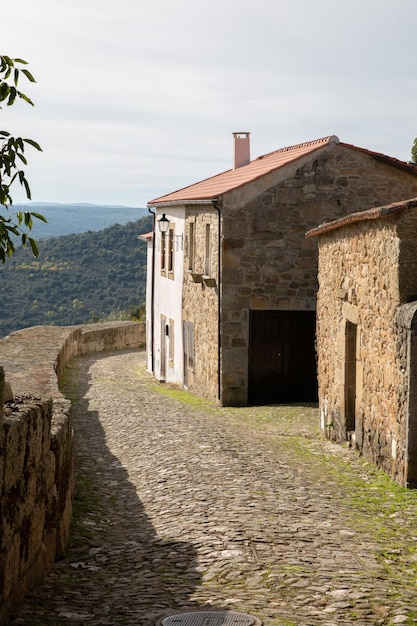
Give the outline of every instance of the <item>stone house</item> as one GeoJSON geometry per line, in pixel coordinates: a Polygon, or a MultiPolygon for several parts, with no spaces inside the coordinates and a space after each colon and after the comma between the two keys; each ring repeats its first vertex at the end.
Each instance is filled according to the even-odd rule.
{"type": "Polygon", "coordinates": [[[344,143],[332,136],[277,150],[255,159],[250,159],[249,133],[234,133],[234,161],[232,169],[149,202],[148,207],[155,217],[154,236],[148,239],[148,368],[158,379],[182,385],[197,394],[220,401],[224,405],[264,404],[285,401],[317,401],[315,341],[317,276],[317,242],[305,238],[305,232],[328,220],[334,220],[353,212],[417,195],[417,168],[395,159],[344,143]],[[164,225],[167,233],[159,232],[164,225]]]}
{"type": "Polygon", "coordinates": [[[402,485],[417,488],[417,198],[355,213],[307,232],[308,238],[318,237],[319,253],[317,316],[317,338],[319,401],[322,427],[327,437],[341,443],[348,440],[367,458],[383,469],[402,485]]]}

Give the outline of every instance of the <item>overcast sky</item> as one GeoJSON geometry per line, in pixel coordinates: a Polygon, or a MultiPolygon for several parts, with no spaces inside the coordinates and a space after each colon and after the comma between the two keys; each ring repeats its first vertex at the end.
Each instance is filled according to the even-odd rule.
{"type": "MultiPolygon", "coordinates": [[[[231,168],[233,131],[251,131],[251,158],[282,147],[334,134],[341,140],[407,161],[417,132],[416,0],[258,0],[252,3],[241,0],[23,0],[5,3],[0,12],[2,54],[27,60],[38,84],[21,83],[21,89],[34,100],[34,108],[22,102],[1,110],[1,129],[39,141],[44,153],[28,150],[27,175],[35,202],[86,202],[144,207],[149,200],[231,168]]],[[[24,201],[24,195],[16,190],[13,201],[24,201]]]]}

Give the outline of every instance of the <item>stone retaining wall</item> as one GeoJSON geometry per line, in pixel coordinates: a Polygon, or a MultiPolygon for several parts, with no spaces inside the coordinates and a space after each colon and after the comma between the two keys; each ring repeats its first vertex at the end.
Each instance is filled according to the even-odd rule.
{"type": "Polygon", "coordinates": [[[70,401],[61,395],[58,386],[66,364],[73,357],[85,353],[145,347],[145,323],[114,322],[73,327],[38,326],[14,332],[0,341],[0,478],[0,626],[7,624],[10,613],[19,605],[27,590],[41,581],[52,567],[55,560],[62,556],[69,537],[72,514],[72,500],[74,485],[73,456],[73,433],[70,401]],[[11,386],[15,402],[4,402],[4,377],[11,386]]]}

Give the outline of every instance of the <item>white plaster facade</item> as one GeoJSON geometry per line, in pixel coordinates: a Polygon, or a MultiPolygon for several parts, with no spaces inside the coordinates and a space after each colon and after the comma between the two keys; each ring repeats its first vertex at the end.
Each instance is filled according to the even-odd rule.
{"type": "Polygon", "coordinates": [[[185,209],[181,207],[170,208],[166,215],[169,225],[166,235],[161,234],[158,227],[158,222],[165,212],[163,208],[158,208],[155,213],[154,242],[151,238],[148,242],[147,289],[146,311],[147,325],[147,370],[154,373],[157,380],[180,384],[183,380],[182,323],[182,290],[184,266],[184,225],[185,209]]]}

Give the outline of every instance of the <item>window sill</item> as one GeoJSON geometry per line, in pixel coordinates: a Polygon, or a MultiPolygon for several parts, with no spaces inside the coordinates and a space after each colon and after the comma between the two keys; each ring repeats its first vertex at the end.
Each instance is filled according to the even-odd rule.
{"type": "Polygon", "coordinates": [[[209,287],[214,287],[216,283],[216,282],[215,278],[213,278],[207,275],[203,275],[202,278],[203,282],[209,287]]]}
{"type": "Polygon", "coordinates": [[[189,280],[190,280],[197,283],[201,283],[203,280],[203,275],[192,270],[189,270],[188,272],[188,276],[189,280]]]}

